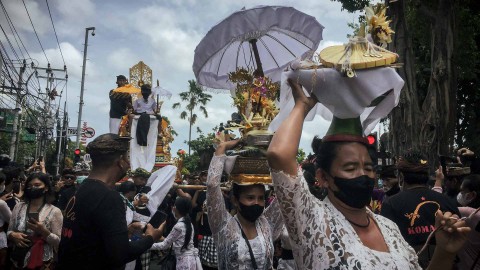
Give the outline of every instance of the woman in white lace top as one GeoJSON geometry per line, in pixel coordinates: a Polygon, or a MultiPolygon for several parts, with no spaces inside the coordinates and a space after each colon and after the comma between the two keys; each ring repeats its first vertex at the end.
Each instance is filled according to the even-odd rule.
{"type": "MultiPolygon", "coordinates": [[[[320,142],[320,147],[315,147],[317,168],[316,177],[328,191],[328,196],[322,201],[316,198],[310,193],[302,172],[298,168],[295,158],[305,116],[316,103],[316,99],[305,95],[300,85],[289,80],[295,100],[295,107],[277,131],[269,147],[268,157],[276,193],[291,240],[293,254],[299,269],[421,269],[418,264],[418,259],[413,249],[403,239],[398,228],[392,221],[371,212],[366,206],[370,201],[373,183],[374,172],[372,168],[372,162],[365,145],[351,136],[336,137],[339,141],[320,142]]],[[[444,229],[436,231],[437,248],[429,267],[431,269],[451,269],[455,254],[463,244],[469,228],[464,228],[464,222],[450,219],[451,213],[446,212],[444,215],[439,211],[437,215],[436,225],[445,224],[444,229]]]]}
{"type": "Polygon", "coordinates": [[[237,141],[230,141],[219,145],[209,167],[207,185],[207,194],[208,218],[214,240],[217,246],[218,260],[218,269],[237,269],[241,270],[245,269],[271,269],[273,266],[273,255],[274,251],[273,240],[278,238],[282,230],[283,220],[276,200],[268,207],[263,211],[265,203],[265,190],[263,185],[239,186],[234,183],[233,192],[233,203],[237,210],[237,215],[231,216],[225,207],[224,198],[220,186],[220,182],[226,158],[225,151],[234,147],[237,141]],[[245,236],[242,235],[242,228],[245,236]]]}
{"type": "Polygon", "coordinates": [[[63,221],[63,217],[60,209],[50,204],[53,198],[53,190],[50,183],[49,176],[43,173],[34,173],[29,176],[25,182],[24,201],[15,205],[9,224],[7,235],[8,239],[15,245],[11,255],[11,259],[15,266],[19,268],[26,267],[34,269],[46,268],[54,266],[56,254],[60,240],[63,221]],[[22,249],[26,249],[24,254],[17,252],[22,249]]]}

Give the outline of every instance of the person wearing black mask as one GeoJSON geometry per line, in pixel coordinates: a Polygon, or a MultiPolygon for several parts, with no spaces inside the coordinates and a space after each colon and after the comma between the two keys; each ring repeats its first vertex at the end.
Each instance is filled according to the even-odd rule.
{"type": "Polygon", "coordinates": [[[25,268],[32,269],[48,269],[53,268],[56,256],[56,251],[59,245],[63,218],[61,210],[51,204],[54,197],[53,192],[48,175],[43,173],[33,173],[27,179],[25,183],[25,188],[23,196],[24,201],[17,204],[13,210],[7,234],[8,239],[14,243],[14,248],[10,258],[15,267],[19,269],[25,268]]]}
{"type": "Polygon", "coordinates": [[[60,210],[64,211],[65,208],[68,202],[75,193],[76,192],[76,188],[75,184],[76,178],[75,172],[72,168],[67,168],[63,170],[61,180],[59,180],[63,182],[63,186],[61,187],[59,192],[58,195],[58,201],[57,206],[60,210]]]}
{"type": "Polygon", "coordinates": [[[92,169],[88,177],[78,189],[76,193],[67,204],[62,231],[62,239],[60,243],[57,269],[122,269],[126,263],[135,259],[151,247],[161,236],[161,232],[148,224],[143,238],[137,241],[129,242],[125,211],[125,205],[121,197],[114,187],[116,183],[124,177],[129,169],[130,163],[128,158],[129,140],[110,133],[101,135],[88,144],[86,150],[92,161],[92,169]]]}
{"type": "Polygon", "coordinates": [[[270,206],[265,209],[265,187],[259,184],[247,185],[232,184],[232,202],[237,211],[236,215],[232,217],[226,209],[220,185],[221,178],[226,158],[225,151],[234,148],[239,140],[224,142],[218,146],[209,167],[207,181],[207,197],[208,219],[218,254],[218,269],[271,269],[273,265],[273,255],[274,251],[273,240],[278,238],[282,232],[283,221],[276,199],[270,206]]]}
{"type": "MultiPolygon", "coordinates": [[[[368,140],[363,136],[364,132],[360,118],[343,119],[333,116],[332,124],[326,135],[314,150],[316,157],[316,177],[323,187],[328,190],[327,197],[321,202],[309,192],[308,185],[296,161],[304,120],[318,102],[313,93],[308,97],[296,80],[288,79],[295,104],[288,117],[283,121],[273,137],[268,149],[267,156],[276,193],[291,241],[294,258],[299,269],[421,269],[415,252],[403,238],[397,226],[387,218],[374,214],[367,206],[370,202],[373,191],[375,174],[372,161],[367,148],[368,140]]],[[[456,253],[465,242],[465,236],[469,229],[465,226],[465,222],[457,219],[450,219],[452,213],[437,211],[436,226],[443,224],[444,229],[436,231],[437,247],[429,269],[451,269],[456,253]]]]}

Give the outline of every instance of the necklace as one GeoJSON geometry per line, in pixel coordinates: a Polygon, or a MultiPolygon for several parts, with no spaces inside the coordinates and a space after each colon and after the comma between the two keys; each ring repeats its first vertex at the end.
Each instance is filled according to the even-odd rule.
{"type": "Polygon", "coordinates": [[[354,222],[348,219],[346,220],[348,221],[353,225],[354,225],[361,228],[367,228],[370,224],[370,218],[368,214],[367,215],[367,223],[366,225],[362,225],[354,222]]]}

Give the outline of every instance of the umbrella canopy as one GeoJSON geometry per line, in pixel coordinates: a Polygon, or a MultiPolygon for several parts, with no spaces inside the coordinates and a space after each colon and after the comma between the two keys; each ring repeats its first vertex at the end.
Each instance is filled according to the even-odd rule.
{"type": "Polygon", "coordinates": [[[169,99],[171,98],[172,94],[171,92],[167,90],[160,86],[157,86],[152,89],[152,94],[154,95],[158,95],[160,97],[167,97],[169,99]]]}
{"type": "Polygon", "coordinates": [[[117,88],[113,90],[113,93],[118,94],[137,94],[141,93],[141,91],[140,89],[135,87],[131,84],[127,84],[127,85],[120,87],[117,88]]]}
{"type": "Polygon", "coordinates": [[[233,72],[239,67],[250,69],[256,69],[260,66],[264,74],[274,81],[280,81],[281,72],[286,68],[291,61],[297,58],[304,58],[313,54],[317,48],[322,38],[323,26],[314,18],[291,7],[273,6],[261,6],[235,12],[211,29],[196,47],[193,66],[194,73],[199,84],[208,87],[218,89],[234,89],[234,84],[228,81],[228,73],[233,72]]]}

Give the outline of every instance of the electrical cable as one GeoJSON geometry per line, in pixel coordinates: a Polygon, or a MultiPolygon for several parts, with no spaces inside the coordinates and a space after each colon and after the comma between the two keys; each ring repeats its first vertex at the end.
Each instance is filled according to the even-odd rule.
{"type": "Polygon", "coordinates": [[[10,27],[14,29],[13,30],[20,41],[20,42],[22,45],[22,46],[29,58],[30,59],[32,59],[30,55],[18,33],[7,11],[2,1],[3,0],[0,0],[0,4],[2,8],[6,18],[9,23],[10,27]]]}
{"type": "Polygon", "coordinates": [[[49,61],[42,44],[40,40],[38,35],[31,18],[26,5],[24,0],[22,0],[24,6],[30,21],[33,29],[38,41],[40,46],[47,61],[47,63],[51,62],[49,61]]]}
{"type": "Polygon", "coordinates": [[[52,25],[55,35],[56,39],[60,52],[63,62],[64,66],[65,64],[66,66],[63,54],[61,47],[59,43],[58,37],[56,31],[53,20],[50,10],[48,2],[48,0],[45,0],[46,2],[51,21],[52,25]]]}

